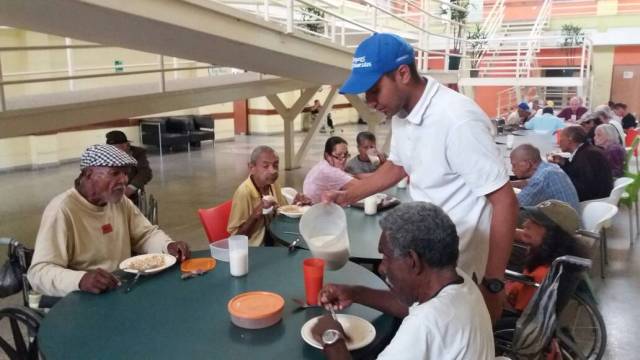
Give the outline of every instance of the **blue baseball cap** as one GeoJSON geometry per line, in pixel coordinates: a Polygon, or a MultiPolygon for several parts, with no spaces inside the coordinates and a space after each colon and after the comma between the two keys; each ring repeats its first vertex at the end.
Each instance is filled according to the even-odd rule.
{"type": "Polygon", "coordinates": [[[518,109],[519,108],[526,111],[530,110],[530,108],[526,102],[522,102],[518,105],[518,109]]]}
{"type": "Polygon", "coordinates": [[[388,33],[375,33],[363,41],[356,50],[353,58],[352,69],[350,76],[340,89],[340,94],[356,94],[363,93],[370,89],[380,78],[384,74],[396,69],[401,65],[414,63],[414,50],[404,39],[396,35],[388,33]]]}

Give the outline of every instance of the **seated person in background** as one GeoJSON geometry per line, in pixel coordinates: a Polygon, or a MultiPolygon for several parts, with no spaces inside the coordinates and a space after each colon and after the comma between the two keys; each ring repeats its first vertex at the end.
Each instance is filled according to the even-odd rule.
{"type": "Polygon", "coordinates": [[[130,144],[124,132],[118,130],[114,130],[106,133],[106,143],[114,146],[133,157],[137,161],[137,165],[129,167],[129,172],[128,174],[129,182],[125,192],[125,195],[134,202],[134,204],[138,205],[138,198],[137,189],[144,190],[144,186],[152,180],[152,171],[149,165],[145,149],[130,144]]]}
{"type": "MultiPolygon", "coordinates": [[[[276,182],[279,175],[279,159],[275,150],[267,146],[258,146],[252,151],[248,165],[249,171],[249,176],[236,190],[232,199],[232,207],[226,230],[231,234],[246,235],[249,239],[249,246],[274,245],[266,230],[270,222],[276,215],[276,207],[287,204],[280,187],[276,182]]],[[[303,194],[298,193],[293,203],[302,203],[306,204],[310,202],[303,194]]]]}
{"type": "Polygon", "coordinates": [[[626,149],[621,145],[617,130],[610,124],[602,124],[597,127],[595,131],[595,145],[603,149],[610,166],[612,175],[615,177],[619,177],[623,176],[624,170],[624,163],[626,156],[626,149]]]}
{"type": "MultiPolygon", "coordinates": [[[[478,286],[468,275],[456,268],[458,256],[458,237],[455,225],[442,209],[432,204],[424,202],[413,202],[402,204],[387,213],[380,222],[382,233],[379,241],[378,250],[383,256],[379,269],[391,290],[379,290],[358,286],[328,284],[320,292],[319,299],[322,306],[342,309],[356,302],[403,319],[402,323],[388,346],[378,355],[378,359],[474,359],[494,359],[494,346],[491,319],[478,286]]],[[[324,352],[328,359],[350,359],[344,340],[344,331],[338,322],[325,315],[312,330],[314,337],[323,344],[324,352]]]]}
{"type": "Polygon", "coordinates": [[[380,165],[386,161],[386,155],[383,153],[378,151],[376,147],[376,138],[374,134],[368,131],[363,131],[358,134],[356,138],[358,153],[357,155],[347,162],[345,171],[359,179],[368,176],[376,170],[380,165]],[[373,157],[373,162],[369,155],[370,153],[373,157]]]}
{"type": "MultiPolygon", "coordinates": [[[[639,134],[640,133],[636,130],[637,124],[635,118],[632,119],[628,118],[624,120],[623,120],[622,124],[623,130],[625,133],[625,146],[627,147],[631,147],[633,143],[633,142],[639,134]]],[[[636,155],[637,157],[637,154],[633,154],[636,155]]]]}
{"type": "Polygon", "coordinates": [[[563,152],[569,152],[571,155],[568,160],[557,155],[551,157],[551,161],[557,163],[568,175],[575,187],[580,201],[604,198],[608,197],[613,187],[613,178],[610,166],[605,154],[601,149],[593,145],[586,143],[586,134],[582,127],[576,126],[569,126],[561,130],[558,140],[558,145],[563,152]]]}
{"type": "Polygon", "coordinates": [[[625,136],[621,121],[617,118],[612,110],[606,105],[598,105],[594,110],[592,116],[598,117],[601,121],[602,124],[610,124],[615,127],[619,136],[620,142],[621,144],[624,140],[625,136]]]}
{"type": "MultiPolygon", "coordinates": [[[[576,240],[573,236],[580,225],[580,220],[577,212],[566,203],[555,200],[550,200],[541,203],[536,206],[525,207],[521,208],[524,219],[523,228],[516,230],[516,241],[523,243],[529,247],[524,263],[524,274],[532,277],[535,282],[540,284],[546,276],[554,259],[564,255],[583,256],[580,251],[576,240]]],[[[510,307],[519,312],[523,311],[536,291],[535,287],[516,282],[507,282],[506,287],[507,300],[510,307]]]]}
{"type": "Polygon", "coordinates": [[[127,175],[130,166],[136,166],[135,159],[111,145],[92,145],[82,154],[80,162],[81,173],[75,181],[75,186],[54,198],[45,209],[36,240],[32,263],[28,271],[29,282],[36,291],[45,295],[61,297],[73,291],[78,290],[94,293],[100,293],[119,286],[119,280],[110,273],[118,269],[120,262],[132,256],[132,253],[168,253],[177,257],[180,262],[190,256],[189,248],[185,242],[174,242],[162,231],[148,221],[131,201],[124,196],[128,181],[127,175]]]}
{"type": "Polygon", "coordinates": [[[545,107],[542,111],[542,115],[536,116],[532,119],[525,123],[525,128],[528,129],[543,132],[547,132],[551,134],[555,133],[558,130],[564,128],[564,124],[563,120],[553,115],[553,109],[550,107],[545,107]]]}
{"type": "Polygon", "coordinates": [[[567,174],[556,164],[544,162],[541,157],[539,150],[531,144],[522,144],[514,149],[510,154],[510,158],[514,175],[520,179],[512,182],[513,186],[522,189],[517,195],[520,206],[533,206],[544,201],[553,199],[562,201],[567,203],[575,210],[579,209],[578,195],[574,186],[567,174]]]}
{"type": "Polygon", "coordinates": [[[349,157],[348,146],[347,142],[341,137],[334,136],[327,139],[324,150],[324,159],[310,169],[304,180],[303,187],[303,192],[310,198],[313,203],[317,203],[321,201],[321,197],[324,192],[332,190],[344,190],[356,185],[359,181],[345,171],[347,161],[349,157]]]}
{"type": "Polygon", "coordinates": [[[541,102],[538,96],[534,96],[528,104],[530,108],[533,115],[536,116],[541,116],[543,112],[542,113],[543,109],[541,106],[541,102]]]}
{"type": "Polygon", "coordinates": [[[516,110],[509,115],[506,121],[506,125],[514,127],[525,123],[536,115],[530,111],[529,105],[525,102],[521,102],[516,110]]]}
{"type": "Polygon", "coordinates": [[[586,142],[592,145],[596,144],[594,141],[595,135],[595,128],[603,123],[598,116],[590,115],[585,114],[579,121],[578,119],[578,124],[585,130],[586,136],[586,142]]]}
{"type": "Polygon", "coordinates": [[[624,124],[625,118],[627,122],[631,122],[635,123],[636,121],[635,117],[630,113],[629,113],[627,109],[627,105],[623,103],[617,103],[613,105],[613,109],[612,109],[617,116],[621,119],[620,122],[624,124]]]}
{"type": "Polygon", "coordinates": [[[557,116],[565,120],[566,121],[575,122],[583,116],[588,110],[588,109],[582,106],[583,103],[581,97],[572,97],[569,102],[569,106],[563,109],[557,116]]]}

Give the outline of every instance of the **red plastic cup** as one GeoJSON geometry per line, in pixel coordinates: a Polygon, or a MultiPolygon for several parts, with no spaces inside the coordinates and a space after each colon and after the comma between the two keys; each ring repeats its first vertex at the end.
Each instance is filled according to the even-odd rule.
{"type": "Polygon", "coordinates": [[[310,305],[318,305],[318,295],[323,285],[323,279],[325,263],[323,259],[315,258],[308,258],[303,261],[303,267],[306,302],[310,305]]]}

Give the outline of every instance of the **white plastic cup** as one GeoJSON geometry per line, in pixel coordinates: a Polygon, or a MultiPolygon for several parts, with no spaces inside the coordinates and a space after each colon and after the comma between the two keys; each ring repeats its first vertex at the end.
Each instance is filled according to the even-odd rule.
{"type": "Polygon", "coordinates": [[[377,153],[377,150],[373,149],[371,149],[367,151],[367,155],[372,165],[377,167],[380,163],[380,159],[377,153]]]}
{"type": "Polygon", "coordinates": [[[510,134],[506,136],[508,137],[507,138],[506,143],[507,149],[512,149],[513,147],[514,139],[514,135],[510,134]]]}
{"type": "Polygon", "coordinates": [[[28,299],[29,307],[33,309],[38,309],[40,304],[40,301],[42,297],[42,295],[34,291],[30,291],[28,295],[28,299]]]}
{"type": "Polygon", "coordinates": [[[571,117],[571,121],[574,122],[578,119],[577,118],[576,114],[572,114],[571,117]]]}
{"type": "Polygon", "coordinates": [[[377,198],[374,194],[364,199],[364,213],[367,215],[375,215],[377,212],[377,204],[378,206],[377,198]]]}
{"type": "Polygon", "coordinates": [[[229,244],[229,253],[230,275],[237,277],[244,276],[248,273],[249,267],[248,244],[248,237],[243,235],[234,235],[228,238],[229,244]]]}
{"type": "Polygon", "coordinates": [[[397,183],[397,187],[402,189],[407,187],[408,181],[408,177],[405,177],[397,183]]]}

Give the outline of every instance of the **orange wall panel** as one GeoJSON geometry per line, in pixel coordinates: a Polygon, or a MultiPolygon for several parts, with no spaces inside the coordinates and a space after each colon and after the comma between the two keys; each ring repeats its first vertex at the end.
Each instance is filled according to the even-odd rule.
{"type": "Polygon", "coordinates": [[[497,95],[499,92],[509,88],[508,86],[479,86],[474,88],[475,100],[478,104],[489,117],[493,117],[497,116],[496,112],[498,99],[497,95]]]}
{"type": "Polygon", "coordinates": [[[640,64],[640,46],[617,46],[614,51],[614,65],[636,65],[640,64]]]}

